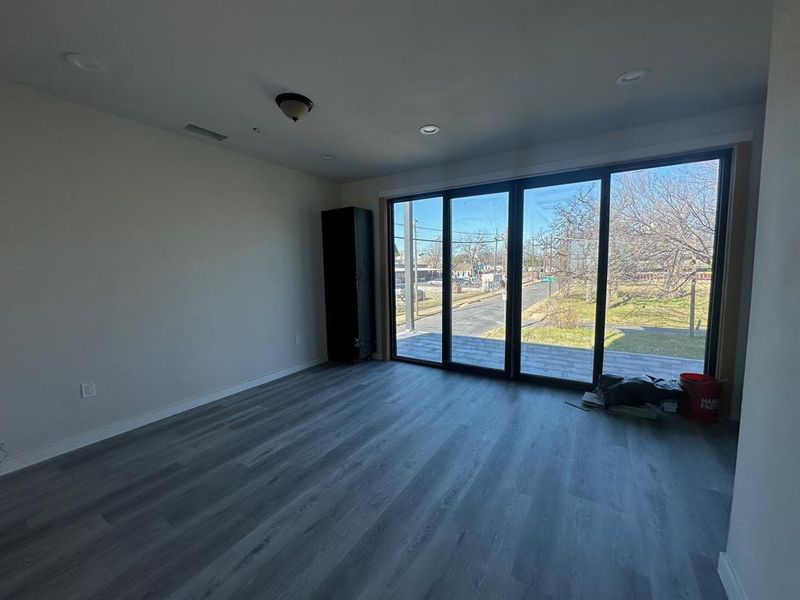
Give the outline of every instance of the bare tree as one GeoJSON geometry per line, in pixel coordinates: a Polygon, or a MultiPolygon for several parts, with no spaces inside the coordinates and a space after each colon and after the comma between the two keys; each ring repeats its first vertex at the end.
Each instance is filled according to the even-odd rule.
{"type": "MultiPolygon", "coordinates": [[[[625,303],[632,288],[649,298],[690,297],[689,331],[692,336],[701,323],[696,317],[696,292],[698,275],[711,269],[713,256],[718,190],[718,162],[708,161],[677,166],[620,173],[613,176],[611,207],[608,274],[609,302],[625,303]],[[620,299],[619,289],[626,290],[620,299]]],[[[592,184],[579,188],[571,198],[553,209],[554,217],[548,226],[527,239],[523,245],[523,264],[534,268],[539,273],[557,276],[559,293],[572,296],[583,287],[587,301],[593,301],[592,292],[596,286],[599,220],[599,206],[597,190],[592,184]]]]}
{"type": "Polygon", "coordinates": [[[636,283],[645,288],[649,297],[668,298],[690,296],[690,320],[688,327],[690,335],[694,335],[700,323],[696,320],[696,289],[699,272],[710,272],[713,257],[718,189],[718,165],[714,160],[673,167],[668,170],[654,169],[622,173],[614,176],[611,208],[610,237],[614,241],[609,254],[609,280],[618,283],[636,283]]]}
{"type": "Polygon", "coordinates": [[[436,269],[442,269],[443,251],[443,247],[441,238],[437,237],[430,241],[427,245],[421,256],[422,260],[430,267],[436,269]]]}
{"type": "Polygon", "coordinates": [[[462,233],[454,234],[453,247],[454,263],[460,262],[469,264],[474,274],[477,270],[479,264],[484,264],[488,262],[491,256],[489,240],[492,239],[492,234],[485,232],[474,232],[472,233],[462,233]]]}
{"type": "Polygon", "coordinates": [[[567,201],[553,208],[553,218],[547,227],[539,230],[523,243],[523,264],[531,266],[537,271],[539,276],[546,275],[557,278],[559,290],[568,296],[579,289],[583,289],[588,303],[593,301],[596,282],[599,217],[599,204],[597,191],[593,183],[579,187],[567,201]]]}

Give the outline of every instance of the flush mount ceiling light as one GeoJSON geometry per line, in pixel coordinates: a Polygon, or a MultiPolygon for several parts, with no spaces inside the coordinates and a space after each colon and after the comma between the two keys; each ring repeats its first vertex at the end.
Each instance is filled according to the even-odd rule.
{"type": "Polygon", "coordinates": [[[649,76],[650,72],[648,68],[638,68],[623,73],[617,77],[616,81],[617,85],[625,86],[640,82],[649,76]]]}
{"type": "Polygon", "coordinates": [[[321,160],[329,161],[334,160],[335,157],[331,154],[324,153],[319,155],[321,160]]]}
{"type": "Polygon", "coordinates": [[[434,135],[440,132],[440,127],[436,125],[432,124],[428,124],[420,127],[419,132],[423,135],[434,135]]]}
{"type": "Polygon", "coordinates": [[[313,102],[308,98],[302,95],[294,93],[282,93],[275,98],[276,103],[285,116],[296,122],[306,116],[313,109],[313,102]]]}
{"type": "Polygon", "coordinates": [[[88,71],[99,71],[103,69],[102,63],[90,55],[74,52],[68,52],[64,54],[64,60],[70,65],[77,68],[88,71]]]}

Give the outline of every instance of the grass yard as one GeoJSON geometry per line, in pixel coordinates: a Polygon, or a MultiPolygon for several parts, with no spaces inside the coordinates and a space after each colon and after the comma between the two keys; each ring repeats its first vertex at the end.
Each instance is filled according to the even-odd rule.
{"type": "Polygon", "coordinates": [[[687,333],[677,334],[627,330],[623,332],[618,330],[612,330],[605,338],[605,348],[612,351],[618,351],[703,360],[705,351],[705,335],[699,334],[694,337],[689,337],[687,333]]]}
{"type": "MultiPolygon", "coordinates": [[[[630,330],[622,331],[614,329],[607,331],[605,339],[605,349],[616,351],[696,359],[700,360],[704,359],[705,343],[705,336],[699,335],[693,338],[686,333],[660,333],[630,330]]],[[[535,343],[583,349],[591,349],[594,344],[594,330],[590,328],[529,327],[522,330],[522,342],[535,343]]],[[[501,327],[487,332],[484,337],[503,339],[505,335],[505,328],[501,327]]]]}
{"type": "MultiPolygon", "coordinates": [[[[607,316],[607,327],[635,326],[682,329],[689,330],[690,298],[687,287],[682,296],[675,298],[660,298],[645,285],[620,285],[615,298],[609,298],[607,316]]],[[[595,304],[586,302],[582,295],[566,297],[556,295],[552,298],[543,300],[526,309],[525,317],[536,319],[555,312],[568,313],[584,324],[592,324],[595,318],[595,304]]],[[[700,322],[700,327],[705,329],[709,304],[710,282],[702,281],[697,283],[696,299],[695,323],[700,322]]]]}
{"type": "MultiPolygon", "coordinates": [[[[695,323],[700,319],[701,329],[694,337],[689,336],[690,299],[687,288],[680,297],[658,298],[656,291],[645,284],[620,285],[614,297],[609,299],[606,327],[605,348],[614,351],[697,359],[702,360],[705,352],[705,331],[710,286],[708,282],[697,282],[695,323]],[[629,329],[640,327],[644,330],[629,329]]],[[[543,326],[525,327],[522,331],[523,342],[536,343],[584,349],[592,349],[594,342],[595,302],[586,302],[584,295],[579,293],[566,297],[557,292],[553,297],[541,300],[524,311],[525,319],[539,322],[543,326]]],[[[504,327],[487,332],[486,337],[503,338],[505,334],[504,327]]]]}

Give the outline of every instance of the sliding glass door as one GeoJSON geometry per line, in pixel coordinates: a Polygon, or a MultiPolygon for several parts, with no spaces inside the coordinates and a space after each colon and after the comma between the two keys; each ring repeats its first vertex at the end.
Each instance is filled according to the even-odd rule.
{"type": "Polygon", "coordinates": [[[438,363],[442,363],[443,259],[443,197],[431,197],[393,203],[392,263],[393,279],[394,321],[397,357],[407,358],[438,363]]]}
{"type": "Polygon", "coordinates": [[[590,383],[593,379],[597,294],[600,207],[602,182],[598,180],[584,181],[524,189],[522,214],[523,228],[522,235],[520,341],[520,373],[590,383]]]}
{"type": "Polygon", "coordinates": [[[453,190],[390,201],[392,357],[454,368],[498,373],[510,377],[589,386],[603,373],[674,378],[684,371],[713,373],[724,239],[729,150],[678,158],[610,166],[453,190]]]}
{"type": "Polygon", "coordinates": [[[617,172],[611,175],[607,300],[606,304],[604,370],[623,375],[639,375],[643,373],[662,378],[676,378],[682,372],[703,372],[711,312],[711,292],[714,275],[720,172],[720,160],[707,160],[617,172]]]}
{"type": "Polygon", "coordinates": [[[508,226],[509,192],[503,192],[454,197],[450,198],[450,220],[451,226],[450,247],[451,267],[450,271],[451,307],[451,362],[498,370],[506,369],[506,330],[508,270],[508,226]]]}

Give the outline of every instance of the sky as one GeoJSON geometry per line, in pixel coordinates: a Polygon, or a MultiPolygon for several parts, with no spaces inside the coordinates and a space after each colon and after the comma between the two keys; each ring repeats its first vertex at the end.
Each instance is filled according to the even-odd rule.
{"type": "MultiPolygon", "coordinates": [[[[461,235],[481,233],[504,235],[508,225],[508,194],[506,192],[452,199],[451,216],[453,233],[455,240],[461,235]]],[[[584,183],[525,190],[524,196],[524,237],[535,233],[549,225],[554,217],[553,209],[561,203],[566,202],[584,183]]],[[[416,221],[417,230],[416,234],[418,251],[422,253],[432,240],[442,237],[442,197],[413,201],[413,216],[416,221]]],[[[404,203],[395,203],[394,208],[394,218],[396,243],[401,246],[404,233],[404,203]]],[[[599,199],[599,183],[597,187],[599,199]]]]}
{"type": "MultiPolygon", "coordinates": [[[[453,236],[457,240],[459,235],[474,233],[504,234],[508,224],[508,194],[503,192],[452,199],[451,212],[453,236]]],[[[580,188],[592,184],[599,204],[600,192],[600,181],[574,183],[524,190],[523,239],[528,238],[547,228],[555,216],[554,210],[559,204],[567,202],[580,188]]],[[[442,237],[442,196],[413,201],[413,214],[417,228],[417,249],[420,254],[437,238],[442,237]]],[[[402,249],[404,213],[404,202],[394,203],[394,227],[397,247],[402,249]]],[[[666,176],[680,177],[691,164],[666,166],[645,170],[666,176]]],[[[612,174],[612,197],[614,176],[612,174]]]]}

